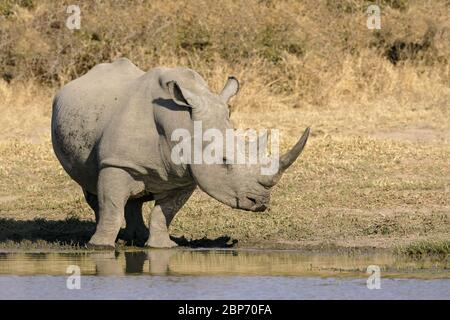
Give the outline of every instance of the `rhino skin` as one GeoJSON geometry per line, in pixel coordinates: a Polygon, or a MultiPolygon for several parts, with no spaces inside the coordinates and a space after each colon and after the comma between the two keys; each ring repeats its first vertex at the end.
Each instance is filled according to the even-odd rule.
{"type": "Polygon", "coordinates": [[[302,151],[309,135],[309,127],[293,148],[279,159],[280,171],[272,176],[261,176],[259,165],[199,164],[174,164],[171,158],[171,150],[177,142],[171,141],[171,134],[175,129],[184,128],[193,134],[193,121],[202,121],[203,129],[214,128],[224,131],[232,126],[229,117],[228,100],[239,91],[239,83],[233,76],[229,78],[220,94],[212,93],[201,76],[193,70],[181,67],[174,68],[156,67],[145,73],[127,59],[121,58],[112,63],[103,63],[96,66],[87,73],[64,86],[56,95],[53,102],[51,130],[54,151],[64,170],[81,186],[87,202],[95,212],[97,227],[87,246],[97,248],[114,248],[116,239],[122,225],[126,222],[124,237],[127,241],[152,247],[172,247],[177,245],[169,238],[168,228],[175,215],[192,194],[197,185],[210,196],[231,207],[251,211],[264,211],[268,205],[271,187],[279,180],[284,170],[292,164],[302,151]],[[142,217],[142,204],[147,201],[155,201],[147,230],[142,217]]]}

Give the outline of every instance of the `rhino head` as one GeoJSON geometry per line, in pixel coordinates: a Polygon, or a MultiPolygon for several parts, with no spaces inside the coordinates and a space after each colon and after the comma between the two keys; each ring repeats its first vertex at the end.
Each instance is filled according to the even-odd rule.
{"type": "MultiPolygon", "coordinates": [[[[271,157],[268,161],[277,161],[278,172],[265,176],[261,172],[261,164],[239,164],[229,163],[225,155],[220,163],[208,164],[202,163],[198,164],[190,163],[190,169],[191,173],[196,182],[203,191],[217,200],[231,207],[251,211],[259,212],[264,211],[268,208],[271,188],[278,182],[285,171],[300,156],[309,136],[310,130],[308,127],[293,148],[280,157],[271,157]]],[[[211,128],[221,131],[225,137],[227,129],[233,129],[230,117],[228,102],[239,90],[239,81],[233,77],[229,77],[227,82],[219,95],[211,92],[205,84],[200,90],[192,90],[184,87],[175,81],[169,81],[166,85],[172,99],[178,105],[190,108],[192,121],[201,121],[204,130],[211,128]]],[[[254,141],[260,145],[266,145],[260,141],[254,141]]],[[[206,144],[201,147],[205,148],[206,144]]]]}

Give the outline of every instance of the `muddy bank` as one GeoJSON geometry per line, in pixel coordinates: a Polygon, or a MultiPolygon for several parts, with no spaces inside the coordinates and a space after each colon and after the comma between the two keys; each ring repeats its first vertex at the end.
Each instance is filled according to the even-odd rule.
{"type": "Polygon", "coordinates": [[[215,239],[209,239],[205,238],[192,240],[181,237],[171,237],[179,246],[172,249],[154,249],[125,245],[121,240],[117,242],[115,250],[95,250],[86,248],[85,243],[71,243],[49,242],[41,240],[32,241],[28,240],[16,241],[11,240],[0,242],[0,255],[15,254],[39,254],[46,255],[51,254],[88,255],[113,256],[141,254],[151,252],[163,252],[168,255],[180,255],[180,252],[196,251],[201,252],[231,252],[242,255],[260,255],[277,253],[282,255],[286,253],[304,257],[333,257],[339,260],[368,258],[369,259],[387,259],[391,261],[407,261],[412,269],[425,268],[423,263],[433,262],[428,267],[432,266],[448,270],[450,269],[450,241],[423,241],[407,243],[400,245],[393,243],[389,246],[380,246],[375,243],[367,243],[337,242],[287,242],[283,241],[277,242],[241,242],[226,236],[215,239]]]}

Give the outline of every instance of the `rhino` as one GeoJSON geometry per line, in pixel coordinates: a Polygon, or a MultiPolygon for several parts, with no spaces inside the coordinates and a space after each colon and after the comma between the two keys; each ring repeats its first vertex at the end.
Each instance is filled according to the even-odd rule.
{"type": "Polygon", "coordinates": [[[227,163],[201,164],[174,163],[171,158],[171,151],[175,143],[170,136],[177,128],[184,128],[192,133],[193,121],[202,121],[203,127],[221,130],[232,129],[228,101],[239,92],[239,81],[234,77],[229,77],[222,91],[218,94],[211,92],[203,78],[195,71],[185,67],[156,67],[144,72],[126,58],[121,58],[111,63],[102,63],[95,66],[84,75],[64,85],[54,97],[52,109],[51,132],[53,149],[57,158],[68,175],[81,186],[86,200],[95,213],[96,229],[86,246],[94,248],[114,248],[120,229],[124,225],[123,238],[136,244],[159,248],[169,248],[177,245],[169,236],[168,227],[176,214],[189,198],[197,186],[213,198],[230,207],[250,211],[264,211],[268,206],[271,188],[278,182],[282,174],[297,158],[303,150],[310,132],[308,127],[291,150],[274,161],[279,161],[279,171],[271,175],[262,175],[258,165],[231,165],[227,163]],[[155,201],[150,217],[148,230],[143,220],[142,207],[146,201],[155,201]]]}

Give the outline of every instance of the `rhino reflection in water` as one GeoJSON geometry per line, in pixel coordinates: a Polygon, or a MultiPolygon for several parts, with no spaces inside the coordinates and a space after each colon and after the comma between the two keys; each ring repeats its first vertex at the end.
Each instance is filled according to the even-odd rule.
{"type": "Polygon", "coordinates": [[[125,252],[121,253],[117,252],[99,252],[91,254],[88,257],[95,263],[95,275],[114,275],[137,274],[148,273],[154,275],[168,275],[170,258],[175,254],[179,254],[179,252],[172,250],[158,250],[158,252],[151,251],[147,252],[140,251],[136,252],[125,252]]]}
{"type": "Polygon", "coordinates": [[[193,121],[201,121],[204,130],[213,128],[223,132],[232,127],[229,117],[228,102],[239,90],[239,83],[234,77],[230,77],[219,95],[212,93],[200,75],[189,68],[154,68],[147,72],[142,71],[127,59],[119,59],[113,63],[100,64],[81,77],[69,83],[58,92],[54,100],[52,118],[52,142],[55,153],[66,172],[82,187],[87,202],[95,212],[97,228],[88,245],[95,247],[114,247],[116,237],[125,219],[126,223],[125,239],[152,247],[172,247],[176,245],[169,237],[168,227],[175,215],[188,199],[197,186],[212,197],[231,207],[251,211],[264,211],[268,206],[271,187],[277,183],[283,173],[299,156],[309,136],[309,127],[293,148],[279,159],[274,158],[270,161],[279,161],[279,171],[272,175],[261,175],[260,164],[229,164],[224,157],[223,163],[205,164],[175,164],[171,159],[171,150],[177,142],[170,140],[174,130],[182,128],[193,133],[193,121]],[[142,216],[142,204],[153,199],[156,203],[152,210],[148,231],[144,224],[142,216]]]}

